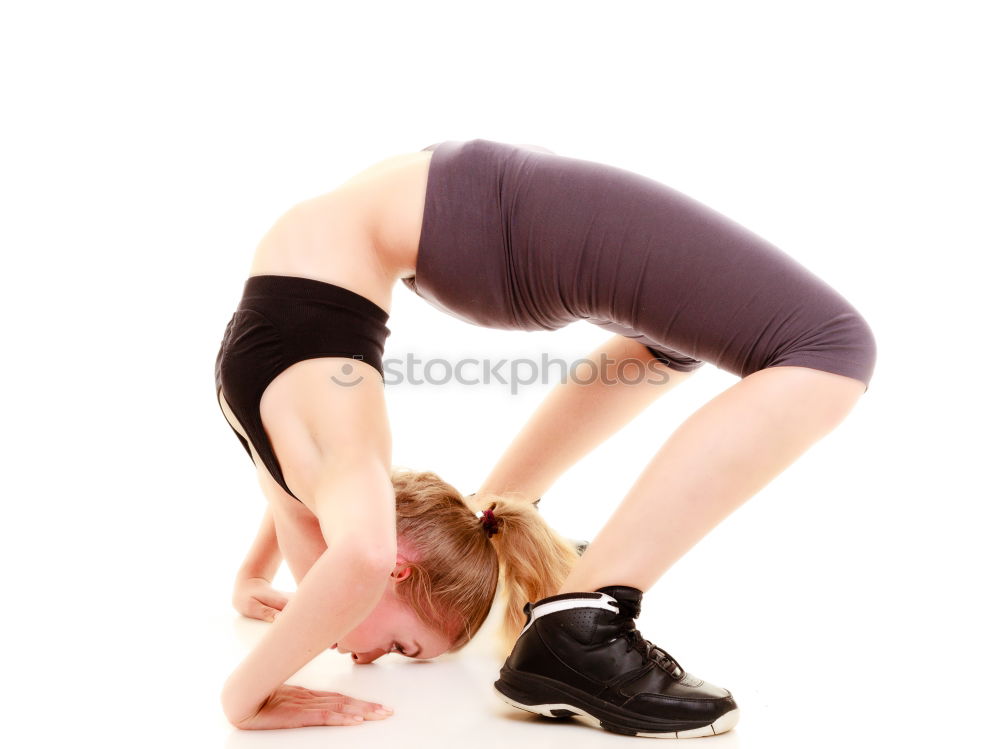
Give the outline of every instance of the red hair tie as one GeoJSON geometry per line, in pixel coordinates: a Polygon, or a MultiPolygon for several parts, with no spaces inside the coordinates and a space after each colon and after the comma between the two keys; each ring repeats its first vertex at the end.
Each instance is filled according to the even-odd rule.
{"type": "Polygon", "coordinates": [[[480,523],[486,530],[489,539],[499,531],[499,521],[496,517],[491,509],[487,509],[476,512],[476,517],[480,519],[480,523]]]}

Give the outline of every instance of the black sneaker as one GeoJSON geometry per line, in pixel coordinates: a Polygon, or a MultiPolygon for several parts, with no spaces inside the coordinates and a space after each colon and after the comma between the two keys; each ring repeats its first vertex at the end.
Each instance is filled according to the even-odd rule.
{"type": "Polygon", "coordinates": [[[730,692],[688,674],[672,656],[642,637],[633,624],[640,611],[642,591],[629,586],[607,586],[595,592],[565,593],[524,605],[527,622],[494,684],[497,694],[510,706],[552,718],[580,716],[597,720],[602,728],[617,733],[644,737],[679,738],[715,735],[730,730],[738,721],[739,710],[730,692]]]}

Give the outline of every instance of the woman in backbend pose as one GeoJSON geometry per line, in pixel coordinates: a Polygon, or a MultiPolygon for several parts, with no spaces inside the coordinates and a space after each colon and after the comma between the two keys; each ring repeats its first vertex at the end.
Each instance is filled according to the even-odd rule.
{"type": "Polygon", "coordinates": [[[379,717],[372,703],[284,684],[289,677],[331,644],[367,663],[391,650],[427,659],[464,645],[484,620],[500,573],[509,593],[503,629],[509,654],[494,687],[506,703],[547,716],[586,715],[615,732],[657,736],[709,735],[731,729],[739,714],[731,693],[696,678],[635,629],[643,592],[704,535],[842,421],[868,387],[876,359],[875,337],[863,317],[836,291],[780,250],[733,222],[659,182],[619,168],[529,147],[479,139],[444,142],[382,161],[331,192],[295,205],[272,226],[258,247],[236,311],[226,328],[216,365],[216,392],[223,412],[254,462],[270,506],[247,568],[274,574],[279,546],[299,586],[265,636],[230,676],[221,695],[227,718],[241,729],[343,724],[379,717]],[[556,329],[582,317],[614,334],[587,357],[594,363],[639,361],[647,376],[607,378],[584,384],[575,376],[556,386],[474,494],[467,499],[435,476],[393,471],[381,365],[392,291],[398,279],[436,307],[476,325],[523,330],[556,329]],[[707,361],[741,378],[691,415],[668,437],[578,562],[569,543],[549,530],[532,505],[565,470],[707,361]]]}

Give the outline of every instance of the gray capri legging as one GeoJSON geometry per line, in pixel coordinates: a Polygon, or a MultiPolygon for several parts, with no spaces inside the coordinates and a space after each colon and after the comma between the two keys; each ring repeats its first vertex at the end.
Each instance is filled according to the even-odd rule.
{"type": "Polygon", "coordinates": [[[447,313],[477,325],[504,329],[555,330],[579,318],[639,342],[675,370],[691,371],[708,362],[741,378],[770,366],[803,366],[856,378],[868,387],[876,359],[876,344],[870,325],[844,297],[783,251],[719,213],[651,178],[601,163],[561,156],[541,148],[479,139],[441,142],[422,149],[432,151],[415,275],[402,280],[411,290],[447,313]]]}

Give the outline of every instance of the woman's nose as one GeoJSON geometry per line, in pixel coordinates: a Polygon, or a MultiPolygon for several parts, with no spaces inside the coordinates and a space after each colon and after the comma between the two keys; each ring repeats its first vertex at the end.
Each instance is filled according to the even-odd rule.
{"type": "Polygon", "coordinates": [[[373,662],[386,653],[387,651],[379,649],[377,650],[369,651],[365,653],[356,653],[352,655],[355,662],[361,664],[365,664],[373,662]]]}

